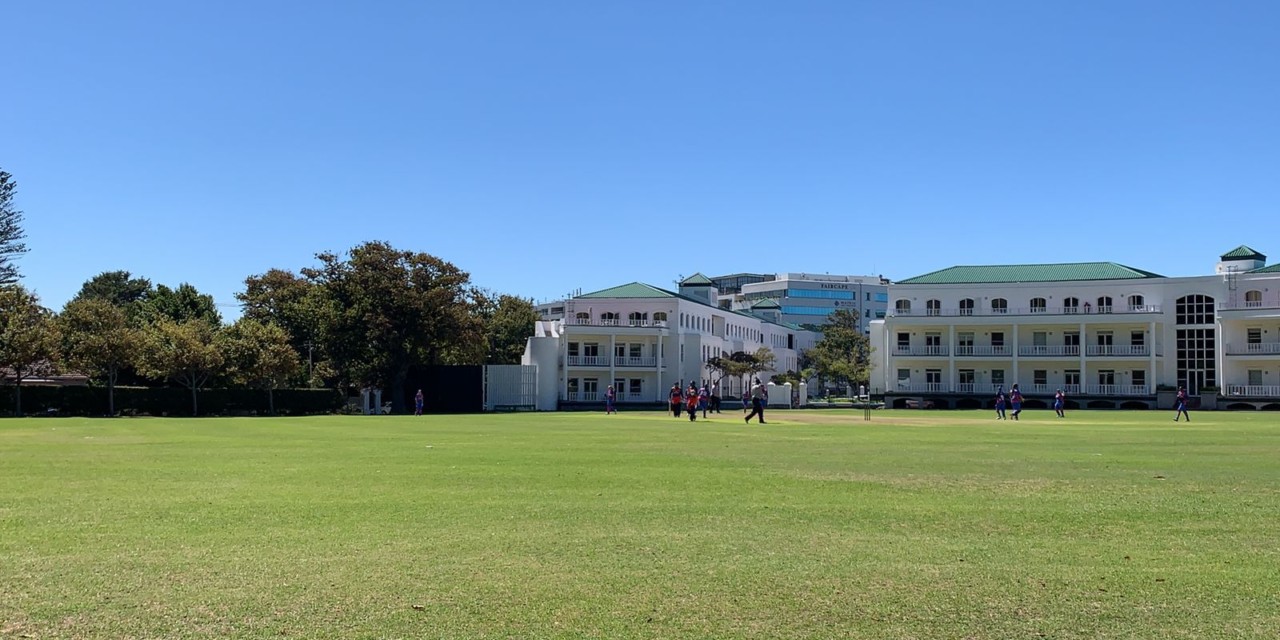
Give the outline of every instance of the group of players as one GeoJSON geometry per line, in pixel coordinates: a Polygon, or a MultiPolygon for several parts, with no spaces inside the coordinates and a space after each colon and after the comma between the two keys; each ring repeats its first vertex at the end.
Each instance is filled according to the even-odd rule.
{"type": "MultiPolygon", "coordinates": [[[[669,394],[669,407],[676,419],[683,413],[687,414],[690,421],[696,421],[698,412],[706,419],[709,412],[720,413],[721,398],[717,395],[712,395],[705,384],[700,387],[691,382],[686,390],[682,390],[679,383],[673,384],[669,394]]],[[[748,406],[752,410],[743,418],[748,424],[754,416],[760,424],[766,424],[764,417],[764,409],[768,392],[757,377],[749,392],[744,392],[742,399],[743,412],[747,413],[748,406]]],[[[616,389],[610,384],[605,391],[605,406],[606,414],[617,413],[616,404],[616,389]]]]}
{"type": "MultiPolygon", "coordinates": [[[[1002,386],[998,388],[995,400],[995,408],[997,419],[1002,421],[1009,417],[1013,420],[1018,420],[1022,409],[1023,397],[1017,384],[1014,384],[1007,397],[1002,386]],[[1012,415],[1006,415],[1006,405],[1012,406],[1012,415]]],[[[1187,396],[1185,388],[1179,386],[1175,402],[1175,423],[1184,416],[1189,423],[1190,417],[1187,411],[1187,396]]],[[[1065,395],[1062,389],[1056,389],[1053,407],[1058,418],[1065,418],[1065,395]]]]}

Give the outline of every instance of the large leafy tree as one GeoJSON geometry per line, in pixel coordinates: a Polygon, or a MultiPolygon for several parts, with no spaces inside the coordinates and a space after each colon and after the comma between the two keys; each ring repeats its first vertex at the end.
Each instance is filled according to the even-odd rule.
{"type": "Polygon", "coordinates": [[[416,364],[457,364],[477,362],[477,345],[484,345],[483,324],[473,310],[475,301],[468,274],[450,263],[428,254],[397,250],[383,242],[370,242],[351,249],[346,258],[332,253],[318,254],[319,266],[303,270],[303,275],[324,291],[320,313],[324,316],[323,340],[332,365],[348,382],[390,389],[393,411],[403,411],[405,404],[404,385],[411,367],[416,364]]]}
{"type": "Polygon", "coordinates": [[[42,375],[52,371],[52,363],[58,352],[59,344],[58,329],[51,311],[40,305],[37,297],[20,286],[0,287],[0,366],[8,369],[6,375],[15,385],[15,412],[21,416],[21,386],[23,381],[35,375],[42,375]]]}
{"type": "Polygon", "coordinates": [[[332,322],[335,310],[322,288],[305,278],[287,270],[274,269],[246,278],[245,291],[235,295],[242,304],[244,318],[274,324],[284,330],[293,349],[307,360],[307,377],[310,384],[316,383],[311,366],[315,360],[326,364],[320,370],[328,370],[324,336],[326,327],[332,322]]]}
{"type": "Polygon", "coordinates": [[[22,241],[26,238],[23,226],[23,213],[17,209],[14,201],[18,183],[12,179],[12,175],[0,169],[0,285],[9,285],[17,282],[20,276],[14,259],[29,250],[22,241]]]}
{"type": "Polygon", "coordinates": [[[139,301],[139,315],[144,322],[153,323],[165,318],[177,323],[197,320],[217,328],[221,323],[221,316],[217,309],[212,296],[200,293],[193,285],[182,283],[176,289],[163,285],[158,285],[139,301]]]}
{"type": "Polygon", "coordinates": [[[832,313],[823,327],[823,337],[815,346],[807,352],[816,373],[824,379],[836,382],[846,387],[869,380],[871,347],[868,339],[859,328],[859,319],[856,312],[841,309],[832,313]]]}
{"type": "Polygon", "coordinates": [[[277,325],[246,317],[242,318],[224,330],[222,343],[227,372],[235,382],[266,390],[268,395],[269,412],[274,415],[274,390],[281,387],[298,374],[301,366],[298,354],[290,344],[287,332],[277,325]]]}
{"type": "Polygon", "coordinates": [[[142,353],[144,333],[130,322],[124,309],[105,298],[87,297],[76,299],[67,304],[59,318],[64,359],[70,366],[97,377],[106,382],[108,393],[108,415],[114,416],[114,390],[121,371],[134,364],[142,353]]]}
{"type": "Polygon", "coordinates": [[[153,290],[151,282],[145,278],[136,278],[128,271],[119,270],[100,273],[84,283],[73,300],[100,300],[123,309],[130,309],[148,297],[153,290]]]}
{"type": "Polygon", "coordinates": [[[224,361],[217,327],[202,319],[192,319],[182,322],[177,322],[166,317],[162,317],[147,326],[143,354],[141,359],[142,369],[146,375],[175,382],[191,390],[192,396],[192,415],[198,415],[198,391],[212,377],[220,371],[224,361]]]}
{"type": "Polygon", "coordinates": [[[488,348],[483,361],[488,364],[520,364],[528,338],[532,335],[538,315],[531,300],[515,296],[503,294],[496,297],[486,292],[481,292],[476,295],[476,308],[484,327],[485,343],[488,348]]]}

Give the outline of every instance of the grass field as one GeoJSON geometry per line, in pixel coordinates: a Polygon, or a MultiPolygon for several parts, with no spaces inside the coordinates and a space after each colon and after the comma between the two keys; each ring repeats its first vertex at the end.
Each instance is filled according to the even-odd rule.
{"type": "Polygon", "coordinates": [[[770,424],[745,426],[738,412],[695,424],[653,413],[243,419],[0,420],[0,638],[1132,638],[1275,638],[1280,636],[1280,415],[1262,413],[1196,413],[1192,424],[1172,422],[1172,412],[1072,412],[1065,421],[1039,410],[1019,422],[995,422],[987,412],[878,411],[868,423],[858,411],[769,412],[770,424]]]}

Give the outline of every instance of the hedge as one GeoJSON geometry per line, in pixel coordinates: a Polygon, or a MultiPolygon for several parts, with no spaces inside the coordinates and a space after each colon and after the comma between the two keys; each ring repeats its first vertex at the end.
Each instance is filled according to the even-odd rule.
{"type": "MultiPolygon", "coordinates": [[[[22,386],[22,407],[24,415],[53,415],[102,416],[108,412],[108,396],[106,387],[56,387],[22,386]]],[[[185,388],[116,387],[114,397],[116,411],[122,415],[191,416],[191,391],[185,388]]],[[[198,395],[199,415],[268,415],[268,393],[262,389],[202,389],[198,395]]],[[[332,413],[341,409],[345,403],[343,397],[332,389],[279,389],[274,392],[274,404],[277,415],[298,415],[332,413]]],[[[0,387],[0,415],[15,415],[15,386],[0,387]]]]}

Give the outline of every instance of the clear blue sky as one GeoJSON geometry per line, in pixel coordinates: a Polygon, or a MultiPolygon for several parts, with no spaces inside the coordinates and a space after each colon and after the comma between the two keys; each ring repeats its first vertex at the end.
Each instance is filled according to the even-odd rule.
{"type": "Polygon", "coordinates": [[[189,282],[228,305],[248,274],[313,265],[313,254],[377,239],[451,260],[483,287],[540,299],[637,280],[667,287],[679,274],[794,271],[883,274],[897,280],[952,265],[1111,260],[1173,276],[1210,273],[1217,255],[1242,243],[1280,257],[1280,2],[1072,1],[879,2],[352,1],[294,0],[114,1],[7,0],[1,7],[0,167],[16,175],[31,253],[20,261],[26,283],[57,309],[97,272],[123,269],[168,285],[189,282]]]}

